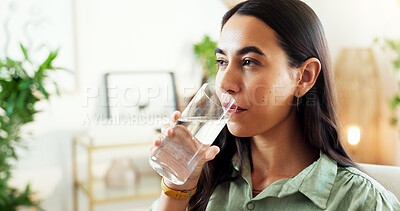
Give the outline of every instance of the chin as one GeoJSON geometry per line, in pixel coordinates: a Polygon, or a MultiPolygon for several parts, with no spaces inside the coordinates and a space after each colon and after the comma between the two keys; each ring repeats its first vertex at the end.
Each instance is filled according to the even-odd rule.
{"type": "Polygon", "coordinates": [[[255,136],[247,128],[237,124],[230,122],[228,122],[227,127],[230,133],[237,137],[250,137],[255,136]]]}

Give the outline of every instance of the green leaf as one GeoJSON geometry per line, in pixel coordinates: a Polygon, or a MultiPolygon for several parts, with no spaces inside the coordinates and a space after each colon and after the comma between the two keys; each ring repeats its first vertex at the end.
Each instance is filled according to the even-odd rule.
{"type": "Polygon", "coordinates": [[[31,83],[29,82],[31,81],[24,81],[19,84],[18,85],[18,90],[23,90],[29,87],[31,83]]]}
{"type": "Polygon", "coordinates": [[[47,91],[45,90],[43,86],[40,85],[39,88],[40,91],[42,92],[46,99],[49,99],[49,95],[47,91]]]}
{"type": "Polygon", "coordinates": [[[30,60],[26,49],[20,42],[20,47],[24,55],[25,60],[30,62],[30,60]]]}
{"type": "Polygon", "coordinates": [[[193,48],[195,54],[200,61],[202,65],[206,77],[212,77],[216,75],[217,69],[217,65],[215,62],[216,58],[214,52],[217,46],[217,42],[214,41],[207,35],[206,34],[201,42],[195,44],[193,48]]]}
{"type": "Polygon", "coordinates": [[[37,73],[42,74],[44,70],[50,69],[52,68],[51,64],[54,59],[55,59],[58,54],[58,50],[60,49],[55,50],[57,51],[50,52],[47,58],[43,63],[43,64],[39,66],[39,71],[38,69],[37,73]]]}
{"type": "Polygon", "coordinates": [[[70,70],[71,69],[60,67],[53,67],[54,70],[62,70],[68,72],[72,74],[74,72],[70,70]]]}
{"type": "Polygon", "coordinates": [[[20,93],[17,100],[17,108],[21,110],[23,109],[25,104],[28,93],[32,91],[28,90],[30,89],[26,90],[25,90],[20,93]]]}
{"type": "Polygon", "coordinates": [[[400,102],[400,97],[397,95],[393,97],[390,101],[390,103],[392,110],[395,110],[399,104],[400,102]]]}
{"type": "Polygon", "coordinates": [[[400,58],[398,59],[393,61],[393,63],[395,71],[399,71],[400,69],[400,58]]]}
{"type": "MultiPolygon", "coordinates": [[[[9,186],[7,182],[12,176],[11,170],[18,157],[16,153],[18,148],[25,149],[23,141],[20,134],[21,128],[23,125],[34,120],[34,116],[38,111],[34,109],[35,103],[40,101],[32,95],[32,90],[40,91],[48,100],[49,94],[43,86],[47,80],[47,71],[52,70],[65,69],[60,67],[55,67],[51,64],[58,54],[58,49],[49,53],[46,59],[40,64],[33,65],[40,67],[34,71],[35,76],[33,78],[28,75],[24,69],[23,64],[29,61],[29,51],[20,43],[20,47],[25,59],[20,60],[16,60],[6,57],[0,59],[0,84],[1,88],[0,97],[0,110],[5,111],[0,116],[0,123],[1,129],[8,135],[0,138],[0,210],[15,210],[15,206],[23,205],[29,207],[36,207],[42,210],[38,205],[38,203],[30,199],[31,193],[31,189],[29,185],[24,189],[20,190],[9,186]]],[[[53,82],[58,92],[57,84],[53,82]]]]}
{"type": "Polygon", "coordinates": [[[54,80],[53,83],[53,84],[56,90],[57,95],[60,95],[60,91],[58,85],[54,80]]]}
{"type": "Polygon", "coordinates": [[[15,150],[16,149],[12,148],[10,150],[10,156],[16,160],[18,160],[18,155],[17,155],[15,150]]]}
{"type": "Polygon", "coordinates": [[[6,192],[4,191],[0,191],[0,207],[2,207],[6,205],[8,201],[8,196],[6,192]]]}
{"type": "Polygon", "coordinates": [[[6,63],[7,61],[6,65],[10,68],[11,67],[15,67],[17,63],[15,63],[17,62],[7,57],[6,58],[6,63]]]}
{"type": "Polygon", "coordinates": [[[30,192],[30,185],[28,184],[25,189],[25,194],[29,194],[30,192]]]}
{"type": "Polygon", "coordinates": [[[8,101],[7,102],[7,109],[6,111],[9,116],[11,116],[13,114],[14,106],[16,98],[16,93],[14,92],[12,93],[11,94],[11,95],[8,101]]]}

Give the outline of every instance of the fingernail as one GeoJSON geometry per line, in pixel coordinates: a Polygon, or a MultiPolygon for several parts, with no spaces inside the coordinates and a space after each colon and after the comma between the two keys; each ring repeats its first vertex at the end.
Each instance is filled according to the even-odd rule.
{"type": "Polygon", "coordinates": [[[206,156],[207,161],[208,160],[213,158],[213,155],[211,153],[207,153],[206,156]]]}
{"type": "Polygon", "coordinates": [[[170,136],[174,133],[173,132],[172,128],[169,128],[167,131],[167,135],[170,136]]]}

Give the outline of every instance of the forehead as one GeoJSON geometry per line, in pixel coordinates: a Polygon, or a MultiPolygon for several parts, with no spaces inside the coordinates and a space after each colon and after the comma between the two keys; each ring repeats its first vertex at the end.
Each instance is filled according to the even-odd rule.
{"type": "Polygon", "coordinates": [[[261,49],[266,49],[272,50],[275,48],[280,48],[277,44],[277,39],[274,30],[261,20],[257,18],[252,16],[235,14],[228,20],[222,29],[220,37],[218,46],[219,48],[227,51],[240,49],[245,46],[255,46],[261,49]]]}

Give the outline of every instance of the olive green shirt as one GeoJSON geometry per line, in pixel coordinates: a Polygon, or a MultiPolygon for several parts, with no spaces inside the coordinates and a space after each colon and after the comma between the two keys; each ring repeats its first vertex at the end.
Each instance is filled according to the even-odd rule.
{"type": "MultiPolygon", "coordinates": [[[[295,211],[302,210],[367,210],[400,211],[400,204],[394,195],[369,176],[357,169],[352,167],[338,167],[337,163],[321,152],[320,158],[293,178],[279,180],[273,183],[255,197],[252,197],[251,172],[249,159],[245,160],[244,167],[241,177],[235,181],[223,183],[217,186],[212,195],[207,206],[207,210],[217,211],[224,210],[291,210],[295,211]]],[[[235,157],[233,163],[237,172],[238,166],[235,157]]],[[[156,211],[157,202],[151,207],[156,211]]]]}

